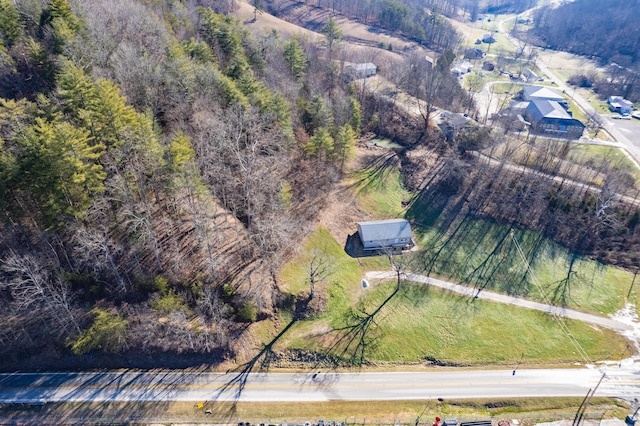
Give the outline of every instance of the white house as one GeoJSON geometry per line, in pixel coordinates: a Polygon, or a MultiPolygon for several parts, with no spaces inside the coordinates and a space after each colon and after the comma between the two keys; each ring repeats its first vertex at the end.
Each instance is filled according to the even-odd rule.
{"type": "Polygon", "coordinates": [[[353,79],[361,79],[376,75],[377,69],[376,65],[372,63],[357,63],[357,64],[345,66],[345,73],[353,79]]]}
{"type": "Polygon", "coordinates": [[[357,223],[358,231],[363,247],[365,251],[389,249],[395,250],[402,249],[407,249],[414,246],[412,231],[409,222],[404,219],[391,219],[389,220],[382,220],[362,222],[357,223]]]}
{"type": "Polygon", "coordinates": [[[454,65],[451,70],[451,73],[455,75],[463,75],[472,71],[473,66],[474,65],[467,61],[460,61],[454,65]]]}
{"type": "Polygon", "coordinates": [[[612,96],[608,98],[609,109],[614,112],[617,112],[623,115],[629,115],[632,111],[633,107],[633,103],[625,99],[621,96],[612,96]]]}
{"type": "Polygon", "coordinates": [[[559,102],[563,102],[564,100],[563,96],[556,91],[550,88],[542,86],[523,86],[523,98],[525,101],[542,100],[552,101],[559,102]]]}

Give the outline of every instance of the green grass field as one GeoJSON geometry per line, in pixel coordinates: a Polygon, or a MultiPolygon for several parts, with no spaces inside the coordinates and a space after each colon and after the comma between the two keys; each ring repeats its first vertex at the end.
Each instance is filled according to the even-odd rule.
{"type": "MultiPolygon", "coordinates": [[[[384,283],[363,290],[357,271],[350,265],[348,274],[340,273],[328,279],[325,288],[329,300],[326,311],[316,319],[298,322],[276,347],[281,350],[286,348],[316,352],[345,364],[378,363],[418,363],[428,360],[454,365],[470,365],[511,364],[522,358],[524,363],[530,365],[582,362],[604,359],[614,359],[630,355],[626,341],[611,331],[574,321],[566,320],[558,321],[542,313],[479,300],[417,284],[402,282],[400,290],[394,294],[396,282],[384,283]],[[583,358],[574,344],[573,336],[589,355],[588,359],[583,358]]],[[[587,297],[592,303],[602,303],[603,308],[617,304],[615,300],[594,301],[587,297]]]]}
{"type": "Polygon", "coordinates": [[[640,171],[619,149],[615,147],[596,145],[574,145],[569,153],[569,160],[581,165],[593,164],[597,167],[604,163],[608,163],[614,170],[628,174],[634,178],[637,184],[640,183],[640,171]]]}
{"type": "MultiPolygon", "coordinates": [[[[611,331],[568,320],[558,321],[542,313],[470,298],[422,285],[403,282],[397,293],[395,282],[379,283],[365,289],[361,286],[361,278],[367,270],[390,270],[389,260],[383,256],[352,259],[326,229],[320,228],[305,241],[303,252],[283,269],[280,275],[283,291],[295,295],[308,290],[306,267],[315,253],[323,252],[334,266],[333,273],[317,287],[327,299],[325,312],[314,318],[294,323],[288,332],[275,346],[279,350],[291,349],[316,352],[343,364],[414,364],[430,360],[453,365],[508,365],[522,359],[530,365],[553,365],[624,357],[631,354],[627,342],[611,331]],[[575,341],[589,354],[585,359],[577,348],[575,341]]],[[[371,168],[354,174],[353,190],[362,206],[376,217],[407,216],[413,223],[419,251],[402,257],[407,269],[488,290],[519,295],[530,299],[603,315],[614,313],[625,306],[633,274],[573,254],[536,233],[511,228],[498,223],[468,218],[446,221],[437,205],[416,202],[407,211],[403,202],[412,196],[403,186],[397,164],[392,157],[386,157],[371,168]]],[[[640,302],[640,284],[632,293],[629,301],[637,306],[640,302]]],[[[292,318],[291,313],[281,311],[284,323],[292,318]]],[[[603,155],[599,150],[592,155],[603,155]]]]}

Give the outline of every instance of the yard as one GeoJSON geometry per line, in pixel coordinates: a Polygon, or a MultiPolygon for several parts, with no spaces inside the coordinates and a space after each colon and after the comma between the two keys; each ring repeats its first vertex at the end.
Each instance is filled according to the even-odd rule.
{"type": "MultiPolygon", "coordinates": [[[[592,359],[619,358],[630,351],[626,341],[611,331],[564,319],[563,326],[541,313],[469,298],[422,285],[402,281],[399,291],[395,292],[397,282],[375,283],[372,287],[362,288],[361,279],[366,270],[390,270],[389,260],[383,256],[352,259],[343,251],[345,235],[333,235],[322,227],[309,238],[303,252],[283,270],[280,276],[284,292],[298,294],[309,289],[305,268],[313,251],[321,250],[327,253],[336,270],[319,287],[326,298],[326,308],[322,314],[307,320],[296,322],[275,347],[279,351],[310,351],[340,363],[372,363],[397,364],[435,362],[456,365],[514,364],[525,353],[525,364],[538,365],[585,361],[575,354],[568,335],[561,331],[565,325],[592,359]]],[[[411,217],[412,222],[425,224],[414,229],[419,251],[409,263],[410,256],[403,256],[409,269],[419,272],[429,269],[433,276],[489,290],[521,295],[530,299],[555,303],[605,316],[623,308],[633,280],[633,274],[578,256],[532,232],[511,229],[505,225],[468,218],[459,228],[465,232],[445,232],[440,226],[438,214],[427,206],[414,205],[413,209],[422,213],[423,217],[411,217]],[[515,248],[517,242],[522,248],[532,269],[528,268],[515,248]]],[[[411,195],[403,188],[398,169],[392,164],[387,172],[364,169],[354,174],[356,184],[349,185],[354,195],[370,214],[381,217],[402,216],[405,210],[403,201],[411,195]]],[[[640,302],[640,288],[631,292],[631,302],[637,306],[640,302]]],[[[281,310],[283,321],[293,316],[281,310]]],[[[351,232],[355,232],[355,217],[351,232]]]]}

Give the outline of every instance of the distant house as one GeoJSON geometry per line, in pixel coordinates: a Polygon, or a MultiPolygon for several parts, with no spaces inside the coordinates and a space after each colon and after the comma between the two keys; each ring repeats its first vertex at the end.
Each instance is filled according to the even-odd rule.
{"type": "Polygon", "coordinates": [[[412,231],[409,222],[404,219],[392,219],[388,220],[382,220],[362,222],[357,223],[358,233],[365,251],[380,250],[389,249],[396,250],[408,249],[414,246],[412,231]]]}
{"type": "Polygon", "coordinates": [[[492,71],[495,69],[495,65],[493,62],[489,61],[485,61],[483,64],[482,69],[486,71],[492,71]]]}
{"type": "Polygon", "coordinates": [[[474,65],[467,61],[460,61],[454,65],[451,70],[451,73],[455,75],[463,75],[468,73],[472,71],[473,66],[474,65]]]}
{"type": "Polygon", "coordinates": [[[490,43],[494,43],[497,41],[491,33],[487,33],[483,35],[482,42],[490,44],[490,43]]]}
{"type": "Polygon", "coordinates": [[[435,62],[435,59],[428,55],[425,56],[425,61],[426,59],[428,69],[432,69],[435,62]]]}
{"type": "Polygon", "coordinates": [[[377,69],[376,65],[372,63],[359,63],[352,65],[347,65],[344,70],[345,74],[352,79],[361,79],[376,75],[377,69]]]}
{"type": "Polygon", "coordinates": [[[525,112],[526,120],[531,123],[531,131],[535,133],[542,134],[549,136],[574,139],[577,139],[581,137],[585,128],[584,124],[570,115],[558,102],[546,100],[531,100],[525,112]]]}
{"type": "Polygon", "coordinates": [[[466,126],[470,119],[467,114],[458,113],[454,113],[446,111],[441,114],[441,122],[438,124],[442,132],[448,140],[454,137],[466,126]]]}
{"type": "Polygon", "coordinates": [[[539,100],[543,100],[559,102],[563,102],[564,100],[563,96],[556,91],[550,88],[542,86],[523,86],[523,99],[526,101],[539,100]]]}
{"type": "Polygon", "coordinates": [[[532,69],[526,68],[522,74],[523,80],[526,82],[534,82],[539,80],[540,78],[536,73],[531,70],[532,69]]]}
{"type": "Polygon", "coordinates": [[[633,103],[625,99],[621,96],[612,96],[608,98],[609,109],[613,112],[617,112],[625,116],[631,114],[633,107],[633,103]]]}
{"type": "Polygon", "coordinates": [[[468,59],[477,59],[482,58],[486,55],[485,54],[481,49],[477,48],[468,48],[470,49],[466,49],[464,53],[464,57],[468,59]]]}

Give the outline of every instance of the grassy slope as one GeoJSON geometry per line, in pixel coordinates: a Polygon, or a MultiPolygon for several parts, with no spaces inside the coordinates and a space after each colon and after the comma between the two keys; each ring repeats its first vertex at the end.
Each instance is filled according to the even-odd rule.
{"type": "MultiPolygon", "coordinates": [[[[382,284],[369,289],[361,289],[360,278],[365,270],[389,268],[388,261],[381,257],[355,260],[350,258],[326,229],[318,229],[305,244],[306,254],[314,247],[324,248],[337,268],[324,287],[329,299],[325,313],[317,319],[297,323],[279,344],[278,348],[308,349],[347,359],[361,355],[368,361],[413,363],[431,359],[453,364],[475,365],[516,363],[524,354],[525,363],[534,364],[614,359],[631,354],[627,342],[611,332],[573,321],[563,320],[562,324],[541,313],[478,300],[472,302],[468,298],[423,286],[403,282],[400,292],[383,305],[395,287],[395,283],[382,284]],[[589,360],[580,356],[568,334],[574,335],[589,355],[589,360]],[[375,317],[375,324],[364,331],[365,314],[371,314],[382,305],[375,317]],[[336,343],[345,336],[354,337],[355,344],[336,343]]],[[[443,249],[431,265],[433,274],[498,290],[521,294],[536,300],[554,299],[575,308],[598,313],[610,313],[622,308],[632,278],[632,274],[573,256],[555,244],[542,240],[535,234],[516,230],[514,234],[527,256],[540,286],[535,285],[509,236],[509,229],[501,225],[477,220],[466,220],[464,233],[443,234],[437,223],[417,229],[420,246],[429,251],[443,249]],[[473,272],[485,260],[495,271],[491,277],[481,277],[473,272]]],[[[359,199],[369,211],[378,216],[402,215],[401,201],[407,198],[398,170],[392,165],[385,171],[364,171],[357,174],[359,199]]],[[[281,277],[288,291],[295,293],[304,289],[304,266],[309,257],[303,253],[283,270],[281,277]]],[[[639,291],[635,291],[633,301],[637,304],[639,291]]]]}

